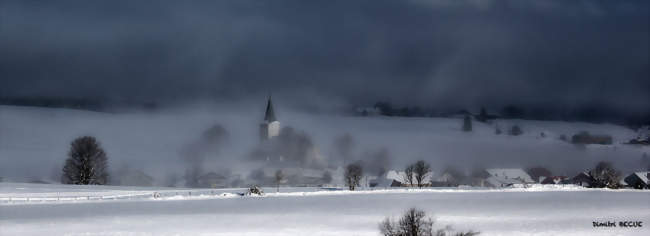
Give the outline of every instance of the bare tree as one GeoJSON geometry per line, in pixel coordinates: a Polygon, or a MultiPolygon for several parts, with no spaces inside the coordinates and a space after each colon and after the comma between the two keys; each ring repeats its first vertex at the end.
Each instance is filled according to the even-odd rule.
{"type": "Polygon", "coordinates": [[[594,179],[595,187],[605,188],[618,188],[620,179],[621,179],[621,175],[619,171],[615,170],[612,164],[609,162],[600,161],[596,166],[595,169],[591,171],[591,175],[594,179]]]}
{"type": "Polygon", "coordinates": [[[84,136],[74,140],[71,144],[71,147],[67,159],[63,168],[62,183],[67,184],[96,185],[102,185],[107,184],[109,176],[107,169],[107,158],[106,154],[94,137],[88,136],[84,136]]]}
{"type": "Polygon", "coordinates": [[[414,169],[415,169],[414,165],[408,165],[405,169],[404,176],[406,183],[407,183],[411,186],[414,186],[414,169]]]}
{"type": "Polygon", "coordinates": [[[463,125],[462,130],[466,132],[468,132],[472,131],[472,123],[471,116],[469,115],[465,115],[463,121],[463,125]]]}
{"type": "Polygon", "coordinates": [[[398,221],[393,221],[389,218],[384,219],[379,225],[380,233],[385,236],[445,236],[449,235],[470,236],[474,236],[479,234],[479,232],[470,231],[466,232],[461,232],[453,233],[450,226],[448,226],[444,229],[438,230],[434,232],[434,227],[433,229],[434,221],[429,217],[427,217],[424,211],[413,208],[409,208],[398,221]]]}
{"type": "Polygon", "coordinates": [[[275,179],[276,185],[277,187],[276,192],[279,192],[279,187],[282,182],[285,178],[285,176],[282,170],[277,170],[275,173],[275,179]]]}
{"type": "Polygon", "coordinates": [[[363,176],[363,170],[360,164],[355,163],[347,166],[345,172],[345,177],[346,183],[349,188],[351,191],[355,190],[355,186],[359,186],[361,179],[363,176]]]}
{"type": "Polygon", "coordinates": [[[382,235],[389,236],[433,236],[433,220],[430,218],[426,218],[426,214],[424,211],[418,210],[414,208],[411,208],[404,213],[404,215],[397,222],[393,222],[387,217],[380,225],[380,231],[382,235]]]}
{"type": "Polygon", "coordinates": [[[414,165],[414,176],[417,181],[417,186],[420,188],[424,186],[424,181],[428,176],[431,169],[430,165],[424,161],[422,160],[418,160],[414,165]]]}

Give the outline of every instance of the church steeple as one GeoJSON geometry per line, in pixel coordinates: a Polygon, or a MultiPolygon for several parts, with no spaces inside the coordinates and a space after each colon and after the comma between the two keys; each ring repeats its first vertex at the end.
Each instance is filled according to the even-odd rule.
{"type": "Polygon", "coordinates": [[[264,119],[264,121],[269,123],[272,122],[277,121],[276,117],[275,116],[272,103],[271,96],[269,96],[268,100],[265,114],[264,119]]]}
{"type": "Polygon", "coordinates": [[[260,125],[260,139],[263,141],[268,140],[279,135],[280,131],[280,122],[276,118],[273,107],[272,101],[269,95],[268,99],[265,113],[264,118],[260,125]]]}

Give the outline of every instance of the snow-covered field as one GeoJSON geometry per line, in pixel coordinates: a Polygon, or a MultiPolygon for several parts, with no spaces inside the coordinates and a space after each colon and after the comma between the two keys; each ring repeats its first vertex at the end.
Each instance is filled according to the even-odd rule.
{"type": "MultiPolygon", "coordinates": [[[[154,185],[160,185],[169,173],[182,176],[185,167],[178,151],[198,137],[207,127],[221,123],[230,133],[230,145],[203,166],[207,172],[225,168],[247,172],[251,169],[242,161],[257,143],[258,124],[261,118],[262,105],[211,108],[198,107],[149,113],[142,112],[106,113],[64,109],[0,106],[0,176],[5,182],[0,184],[0,235],[378,235],[377,224],[387,216],[396,217],[410,207],[418,207],[434,215],[438,229],[448,225],[460,230],[478,230],[484,235],[650,235],[650,191],[620,190],[614,191],[585,189],[574,187],[539,187],[523,189],[471,189],[441,188],[417,190],[404,189],[349,191],[312,188],[282,188],[279,194],[272,189],[265,189],[266,195],[262,197],[239,196],[245,189],[193,189],[149,187],[83,186],[6,183],[39,180],[57,183],[71,140],[81,135],[93,135],[99,139],[109,156],[109,167],[114,170],[124,165],[144,171],[154,177],[154,185]],[[593,228],[593,221],[643,221],[643,228],[593,228]]],[[[391,168],[399,169],[416,159],[425,159],[438,169],[450,164],[466,167],[478,166],[504,168],[537,165],[546,165],[558,175],[572,176],[602,160],[609,160],[624,172],[636,170],[642,154],[650,148],[621,144],[634,137],[634,131],[618,125],[540,121],[504,120],[496,121],[503,130],[516,123],[525,131],[522,136],[494,135],[494,125],[475,122],[473,133],[462,133],[460,119],[428,118],[351,117],[322,114],[316,115],[283,110],[281,105],[276,111],[282,124],[304,131],[310,135],[324,158],[330,158],[332,139],[349,131],[359,143],[355,155],[385,146],[391,150],[391,168]],[[612,136],[615,144],[578,147],[560,140],[559,135],[570,135],[583,130],[612,136]]]]}
{"type": "Polygon", "coordinates": [[[96,186],[77,186],[1,183],[0,188],[0,235],[379,235],[376,224],[387,216],[396,217],[409,207],[418,207],[433,215],[439,228],[449,225],[458,230],[477,230],[486,235],[650,235],[650,192],[630,190],[595,190],[572,187],[558,188],[498,189],[414,189],[370,190],[353,192],[337,190],[331,191],[312,188],[286,188],[277,193],[272,189],[265,189],[267,195],[260,197],[244,197],[237,195],[242,189],[211,190],[207,189],[179,189],[96,186]],[[592,221],[620,221],[624,220],[643,221],[643,228],[594,228],[592,221]],[[75,200],[45,201],[41,198],[56,196],[81,197],[75,200]],[[111,196],[130,195],[134,198],[110,199],[111,196]],[[153,199],[153,192],[168,193],[159,198],[153,199]],[[87,199],[82,196],[107,197],[103,199],[87,199]],[[19,200],[31,196],[30,201],[19,200]],[[9,196],[18,200],[8,201],[9,196]],[[194,192],[191,196],[184,192],[194,192]]]}

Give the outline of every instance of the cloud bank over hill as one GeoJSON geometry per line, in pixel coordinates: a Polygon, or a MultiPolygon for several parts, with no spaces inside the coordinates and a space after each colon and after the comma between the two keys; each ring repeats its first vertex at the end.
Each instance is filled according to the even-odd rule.
{"type": "Polygon", "coordinates": [[[605,106],[629,112],[650,110],[649,35],[649,1],[483,1],[432,0],[390,1],[341,1],[311,2],[287,0],[283,1],[208,1],[188,2],[166,1],[97,1],[67,2],[1,1],[0,10],[0,95],[5,96],[38,96],[100,98],[134,100],[188,100],[200,98],[233,100],[272,93],[305,102],[326,100],[337,103],[369,104],[380,100],[425,106],[503,106],[513,102],[551,107],[605,106]]]}

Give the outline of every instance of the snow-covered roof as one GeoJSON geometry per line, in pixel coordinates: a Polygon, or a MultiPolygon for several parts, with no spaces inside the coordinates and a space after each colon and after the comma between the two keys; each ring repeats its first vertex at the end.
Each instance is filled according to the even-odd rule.
{"type": "Polygon", "coordinates": [[[268,100],[266,109],[264,119],[264,121],[269,123],[272,122],[277,121],[273,108],[271,97],[269,97],[268,100]]]}
{"type": "Polygon", "coordinates": [[[559,184],[563,182],[564,180],[569,179],[565,176],[552,176],[548,177],[544,177],[542,180],[540,176],[540,183],[545,184],[559,184]]]}
{"type": "Polygon", "coordinates": [[[648,183],[649,185],[648,179],[648,175],[650,172],[635,172],[634,174],[642,181],[647,185],[648,183]]]}
{"type": "Polygon", "coordinates": [[[485,180],[489,183],[495,186],[499,186],[513,184],[533,183],[535,182],[524,170],[520,169],[486,169],[486,172],[491,175],[485,180]]]}

